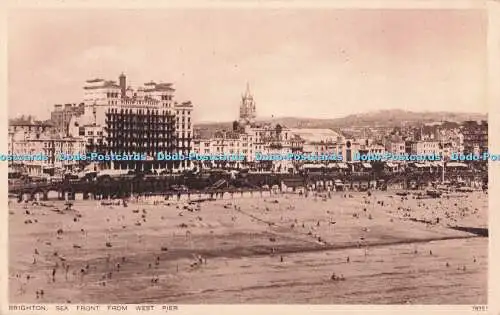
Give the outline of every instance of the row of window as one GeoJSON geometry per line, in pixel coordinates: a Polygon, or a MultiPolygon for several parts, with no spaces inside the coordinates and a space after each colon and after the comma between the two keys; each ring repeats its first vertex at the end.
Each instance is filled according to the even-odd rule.
{"type": "Polygon", "coordinates": [[[142,127],[143,126],[151,125],[154,126],[159,126],[164,125],[169,126],[174,125],[174,121],[172,120],[159,120],[155,121],[151,120],[136,120],[132,121],[122,120],[106,120],[106,124],[113,126],[128,126],[137,125],[142,127]]]}
{"type": "Polygon", "coordinates": [[[144,149],[150,148],[161,149],[172,149],[177,147],[175,146],[174,146],[169,143],[165,142],[147,143],[148,144],[143,143],[129,142],[131,143],[115,144],[102,144],[104,145],[109,149],[121,149],[134,147],[132,148],[137,149],[143,148],[144,149]]]}
{"type": "Polygon", "coordinates": [[[156,115],[152,114],[148,115],[144,114],[137,115],[117,114],[107,114],[107,116],[108,120],[113,121],[168,121],[173,120],[174,116],[168,115],[156,115]]]}
{"type": "Polygon", "coordinates": [[[113,117],[113,116],[122,118],[126,118],[125,115],[129,117],[141,116],[154,117],[172,117],[174,116],[167,111],[160,111],[153,109],[141,109],[135,110],[128,108],[122,109],[112,108],[110,109],[109,109],[107,113],[106,113],[108,117],[113,117]]]}
{"type": "Polygon", "coordinates": [[[120,132],[126,130],[130,130],[140,132],[159,132],[167,130],[175,130],[173,126],[169,125],[161,125],[151,126],[153,125],[145,126],[140,126],[133,124],[134,125],[126,124],[122,124],[118,125],[115,125],[107,127],[105,127],[105,130],[107,130],[115,132],[120,132]]]}
{"type": "Polygon", "coordinates": [[[107,94],[107,98],[117,98],[119,94],[120,93],[114,93],[108,92],[107,94]]]}
{"type": "MultiPolygon", "coordinates": [[[[189,117],[187,117],[187,120],[189,124],[191,122],[191,118],[189,117]]],[[[177,124],[181,123],[180,122],[180,117],[177,117],[177,124]]],[[[183,116],[182,119],[182,123],[185,123],[185,116],[183,116]]]]}

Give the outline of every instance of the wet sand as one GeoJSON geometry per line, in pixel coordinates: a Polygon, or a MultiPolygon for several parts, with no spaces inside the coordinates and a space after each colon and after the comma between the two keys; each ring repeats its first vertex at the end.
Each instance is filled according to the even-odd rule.
{"type": "Polygon", "coordinates": [[[448,227],[487,228],[487,195],[480,192],[450,195],[449,199],[415,199],[411,196],[401,197],[390,192],[360,193],[337,193],[329,197],[301,197],[297,195],[247,196],[189,205],[186,201],[170,201],[160,205],[128,203],[128,207],[118,206],[101,206],[99,201],[76,201],[72,210],[64,210],[64,204],[56,201],[44,202],[55,207],[31,206],[14,203],[10,204],[10,302],[15,303],[161,303],[165,302],[194,304],[203,303],[269,303],[384,304],[487,304],[488,238],[448,227]]]}

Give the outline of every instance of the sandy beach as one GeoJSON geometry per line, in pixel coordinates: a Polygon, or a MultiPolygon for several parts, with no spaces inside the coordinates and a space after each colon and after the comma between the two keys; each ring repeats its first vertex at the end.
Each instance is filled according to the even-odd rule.
{"type": "Polygon", "coordinates": [[[488,239],[450,226],[487,229],[488,195],[481,192],[452,194],[437,199],[418,199],[415,195],[398,196],[393,192],[337,192],[330,195],[302,197],[296,194],[227,196],[223,199],[202,202],[176,201],[143,201],[124,205],[103,206],[100,201],[75,201],[71,210],[65,210],[64,202],[47,200],[43,206],[12,202],[9,206],[10,264],[10,303],[160,303],[167,302],[183,304],[218,303],[267,303],[382,304],[487,304],[488,239]]]}

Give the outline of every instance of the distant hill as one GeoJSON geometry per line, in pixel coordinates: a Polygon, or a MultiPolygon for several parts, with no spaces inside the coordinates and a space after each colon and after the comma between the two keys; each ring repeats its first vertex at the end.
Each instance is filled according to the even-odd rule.
{"type": "Polygon", "coordinates": [[[367,113],[350,115],[343,118],[332,120],[332,123],[338,127],[359,126],[380,126],[387,127],[400,126],[402,122],[409,124],[411,124],[444,121],[457,122],[461,122],[469,120],[487,120],[487,115],[478,113],[463,113],[441,112],[415,112],[400,110],[383,110],[367,113]]]}
{"type": "MultiPolygon", "coordinates": [[[[277,123],[292,128],[331,128],[335,129],[339,128],[356,127],[394,127],[399,126],[403,123],[410,125],[422,123],[445,121],[456,122],[462,122],[468,120],[487,120],[487,115],[478,113],[463,113],[441,112],[414,112],[402,110],[382,110],[366,113],[349,115],[343,118],[329,119],[307,118],[285,117],[262,119],[257,121],[265,123],[277,123]]],[[[203,133],[218,130],[228,130],[232,128],[232,122],[215,122],[211,123],[199,123],[194,128],[203,133]]]]}

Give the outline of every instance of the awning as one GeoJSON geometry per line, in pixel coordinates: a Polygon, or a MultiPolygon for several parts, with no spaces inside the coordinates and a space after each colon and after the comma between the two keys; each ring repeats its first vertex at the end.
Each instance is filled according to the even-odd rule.
{"type": "Polygon", "coordinates": [[[371,164],[367,163],[362,163],[362,166],[365,168],[372,168],[371,164]]]}
{"type": "Polygon", "coordinates": [[[445,165],[448,167],[457,167],[466,168],[468,167],[467,164],[458,162],[449,162],[445,165]]]}
{"type": "Polygon", "coordinates": [[[309,164],[305,164],[304,163],[303,168],[318,169],[322,168],[325,166],[322,164],[315,164],[307,163],[309,164]]]}
{"type": "Polygon", "coordinates": [[[429,167],[429,166],[428,164],[416,163],[415,162],[415,166],[418,168],[422,168],[429,167]]]}
{"type": "Polygon", "coordinates": [[[394,168],[398,166],[398,165],[395,164],[391,162],[386,162],[386,165],[391,168],[394,168]]]}

